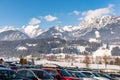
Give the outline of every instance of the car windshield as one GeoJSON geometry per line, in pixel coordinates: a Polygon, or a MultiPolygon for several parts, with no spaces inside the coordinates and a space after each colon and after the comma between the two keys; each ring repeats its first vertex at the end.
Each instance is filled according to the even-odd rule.
{"type": "Polygon", "coordinates": [[[75,72],[76,75],[80,77],[88,77],[84,74],[79,72],[75,72]]]}
{"type": "Polygon", "coordinates": [[[33,71],[38,78],[43,79],[51,79],[52,77],[48,74],[50,73],[45,72],[47,71],[37,70],[33,70],[33,71]]]}
{"type": "Polygon", "coordinates": [[[98,73],[94,72],[92,73],[97,77],[101,77],[98,73]]]}
{"type": "Polygon", "coordinates": [[[61,75],[64,76],[68,77],[72,77],[73,76],[66,71],[64,70],[58,70],[61,75]]]}
{"type": "Polygon", "coordinates": [[[108,78],[112,78],[110,76],[104,73],[100,73],[99,72],[100,76],[108,78]]]}

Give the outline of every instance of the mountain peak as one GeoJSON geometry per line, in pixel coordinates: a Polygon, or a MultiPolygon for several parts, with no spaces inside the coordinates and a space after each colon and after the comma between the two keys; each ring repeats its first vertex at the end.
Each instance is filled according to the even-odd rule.
{"type": "Polygon", "coordinates": [[[78,26],[80,30],[88,28],[95,28],[99,29],[106,26],[107,24],[111,24],[117,21],[119,19],[117,17],[113,16],[105,15],[105,16],[94,18],[87,20],[82,21],[79,25],[80,26],[78,26]]]}
{"type": "Polygon", "coordinates": [[[55,30],[60,32],[64,32],[64,30],[60,27],[57,25],[58,26],[54,26],[49,29],[51,30],[55,30]]]}
{"type": "Polygon", "coordinates": [[[22,28],[23,32],[27,34],[29,37],[33,38],[41,34],[43,31],[39,25],[30,25],[26,26],[23,26],[22,28]]]}
{"type": "Polygon", "coordinates": [[[12,26],[5,26],[5,27],[0,29],[0,33],[6,31],[13,30],[17,30],[12,26]]]}

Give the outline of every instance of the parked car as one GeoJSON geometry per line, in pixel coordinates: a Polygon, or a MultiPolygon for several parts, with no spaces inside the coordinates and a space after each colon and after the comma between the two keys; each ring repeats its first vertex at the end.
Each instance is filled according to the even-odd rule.
{"type": "Polygon", "coordinates": [[[62,69],[48,68],[41,68],[46,71],[51,75],[57,80],[81,80],[78,78],[74,77],[69,73],[66,71],[62,69]]]}
{"type": "Polygon", "coordinates": [[[89,77],[90,77],[100,80],[110,80],[108,78],[102,77],[96,72],[88,71],[79,71],[81,72],[89,77]]]}
{"type": "Polygon", "coordinates": [[[8,68],[0,68],[0,80],[30,80],[28,79],[23,77],[19,75],[15,72],[12,70],[8,68]]]}
{"type": "Polygon", "coordinates": [[[68,71],[72,76],[77,77],[83,80],[96,80],[96,79],[89,77],[79,71],[68,71]]]}
{"type": "Polygon", "coordinates": [[[103,77],[107,78],[111,80],[115,80],[117,79],[113,78],[109,75],[105,73],[97,73],[102,77],[103,77]]]}
{"type": "Polygon", "coordinates": [[[109,74],[111,77],[117,79],[115,80],[120,80],[120,74],[118,73],[119,74],[113,73],[109,74]]]}
{"type": "Polygon", "coordinates": [[[9,68],[16,72],[17,72],[17,70],[21,69],[17,66],[10,66],[9,68]]]}
{"type": "Polygon", "coordinates": [[[0,63],[0,68],[3,67],[1,68],[6,68],[6,66],[5,66],[1,64],[0,63]]]}
{"type": "Polygon", "coordinates": [[[18,74],[31,80],[53,80],[53,77],[50,75],[48,75],[50,74],[46,72],[46,71],[38,69],[22,69],[17,71],[18,74]]]}

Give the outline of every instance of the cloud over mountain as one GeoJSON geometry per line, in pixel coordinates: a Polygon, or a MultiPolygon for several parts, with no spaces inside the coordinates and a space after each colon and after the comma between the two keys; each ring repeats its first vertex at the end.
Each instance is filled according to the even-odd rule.
{"type": "Polygon", "coordinates": [[[50,15],[48,15],[44,17],[44,19],[50,22],[57,20],[57,17],[50,15]]]}
{"type": "Polygon", "coordinates": [[[41,23],[41,20],[40,20],[36,18],[32,18],[29,23],[31,25],[35,25],[41,23]]]}
{"type": "Polygon", "coordinates": [[[113,14],[113,9],[114,5],[110,4],[109,3],[108,7],[104,8],[101,8],[93,10],[89,10],[85,12],[82,13],[82,15],[84,18],[84,20],[87,20],[92,19],[98,17],[102,17],[100,16],[106,15],[113,14]]]}

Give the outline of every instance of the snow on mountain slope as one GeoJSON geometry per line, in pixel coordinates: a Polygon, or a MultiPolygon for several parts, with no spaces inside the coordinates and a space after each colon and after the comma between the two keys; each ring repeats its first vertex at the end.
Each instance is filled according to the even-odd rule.
{"type": "Polygon", "coordinates": [[[58,26],[55,26],[50,29],[53,29],[62,33],[63,31],[64,33],[64,30],[58,26]]]}
{"type": "Polygon", "coordinates": [[[23,26],[22,29],[16,29],[10,26],[0,29],[0,33],[6,31],[12,30],[14,31],[18,31],[22,32],[31,38],[42,38],[55,37],[65,39],[69,39],[80,38],[88,40],[91,38],[98,38],[104,40],[110,39],[108,40],[116,39],[116,40],[120,39],[119,33],[120,27],[120,18],[118,15],[117,17],[113,16],[103,16],[101,17],[94,18],[84,21],[82,21],[78,26],[74,26],[70,25],[62,27],[56,26],[52,27],[45,31],[43,31],[39,25],[31,25],[23,26]]]}
{"type": "Polygon", "coordinates": [[[71,30],[72,32],[74,27],[70,25],[66,26],[65,27],[64,25],[63,30],[71,32],[71,30]]]}
{"type": "Polygon", "coordinates": [[[116,38],[116,40],[120,39],[120,36],[117,34],[120,34],[119,32],[120,28],[120,18],[119,16],[115,17],[117,16],[101,16],[103,17],[93,18],[95,19],[90,19],[86,21],[82,21],[78,26],[72,26],[74,27],[70,26],[67,27],[66,25],[64,28],[65,31],[68,31],[72,33],[73,37],[74,39],[74,37],[76,38],[80,38],[88,40],[91,38],[98,38],[102,40],[103,41],[108,40],[115,41],[116,38]]]}
{"type": "Polygon", "coordinates": [[[114,22],[114,18],[113,20],[114,17],[108,16],[101,16],[103,17],[93,18],[95,19],[90,19],[87,21],[85,21],[81,22],[79,26],[80,26],[80,30],[90,27],[93,28],[97,28],[98,29],[103,27],[108,24],[110,24],[114,22]]]}
{"type": "Polygon", "coordinates": [[[79,25],[79,26],[76,27],[76,29],[83,30],[84,29],[91,28],[95,28],[99,29],[106,26],[106,25],[110,24],[117,23],[120,19],[119,17],[111,16],[106,15],[106,16],[99,17],[90,19],[86,21],[82,21],[79,25]]]}
{"type": "Polygon", "coordinates": [[[36,38],[44,38],[53,37],[58,38],[67,39],[71,37],[72,37],[70,33],[66,31],[64,31],[61,27],[57,26],[54,26],[48,29],[48,30],[44,32],[36,38]]]}
{"type": "Polygon", "coordinates": [[[119,17],[109,16],[106,15],[106,16],[99,17],[90,19],[86,21],[85,20],[81,22],[78,26],[72,26],[74,27],[70,26],[66,26],[65,25],[64,30],[69,31],[75,32],[74,31],[78,31],[79,29],[79,32],[83,32],[81,31],[87,29],[89,33],[93,28],[95,28],[100,29],[106,26],[106,25],[116,23],[120,21],[120,18],[119,17]],[[72,31],[72,30],[73,30],[73,31],[72,31]]]}
{"type": "Polygon", "coordinates": [[[0,40],[3,40],[1,41],[5,40],[9,41],[18,40],[28,39],[29,37],[25,34],[21,32],[16,30],[17,31],[11,30],[7,31],[5,31],[0,33],[0,40]]]}
{"type": "Polygon", "coordinates": [[[0,29],[0,33],[6,31],[12,30],[16,30],[14,27],[10,26],[5,26],[5,27],[0,29]]]}
{"type": "Polygon", "coordinates": [[[0,40],[3,41],[5,40],[6,41],[21,40],[30,38],[27,36],[27,35],[17,30],[10,30],[2,32],[0,34],[0,40]]]}
{"type": "Polygon", "coordinates": [[[22,27],[22,31],[27,34],[30,38],[34,38],[43,33],[44,32],[40,27],[39,25],[27,25],[29,26],[24,26],[22,27]]]}
{"type": "Polygon", "coordinates": [[[19,29],[15,28],[12,26],[7,26],[5,27],[0,29],[0,40],[4,41],[5,40],[9,41],[18,40],[28,39],[29,38],[26,34],[22,33],[19,29]]]}

